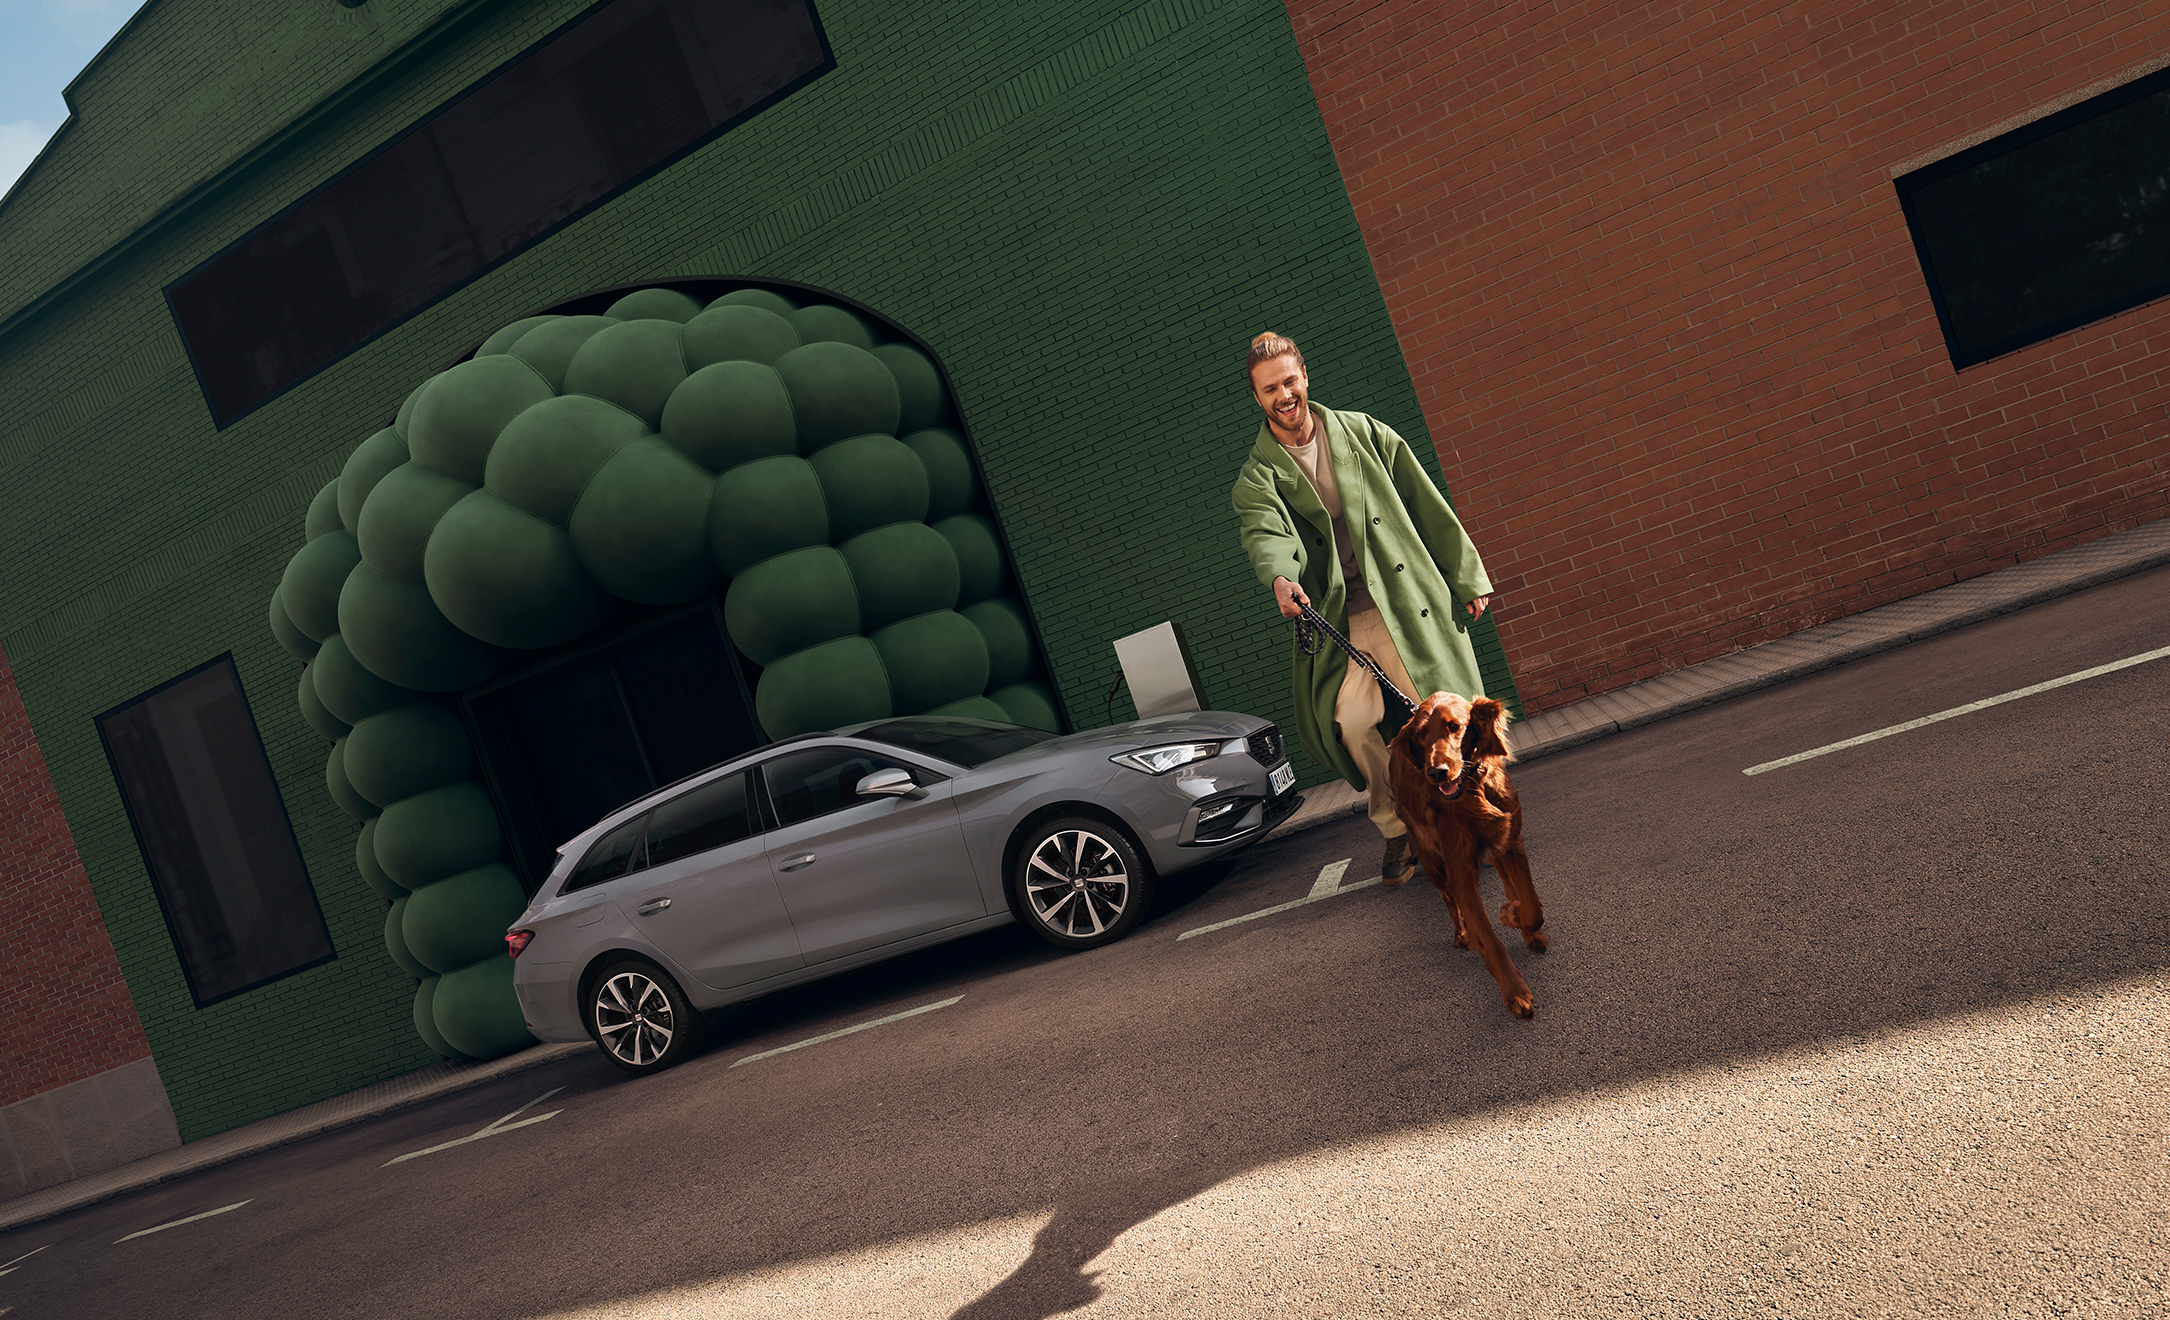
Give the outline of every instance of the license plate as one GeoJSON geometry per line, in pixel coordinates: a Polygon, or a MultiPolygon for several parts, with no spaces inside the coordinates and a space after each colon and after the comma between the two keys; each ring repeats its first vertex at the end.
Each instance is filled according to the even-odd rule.
{"type": "Polygon", "coordinates": [[[1293,787],[1295,776],[1291,764],[1285,761],[1270,770],[1270,782],[1273,795],[1278,796],[1293,787]]]}

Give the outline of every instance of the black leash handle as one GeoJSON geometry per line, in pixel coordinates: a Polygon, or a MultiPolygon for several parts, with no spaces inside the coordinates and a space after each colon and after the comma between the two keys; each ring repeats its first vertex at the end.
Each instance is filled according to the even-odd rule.
{"type": "Polygon", "coordinates": [[[1296,641],[1306,655],[1317,655],[1323,644],[1318,635],[1320,629],[1348,655],[1352,663],[1360,664],[1402,708],[1406,716],[1413,716],[1419,704],[1396,685],[1370,657],[1359,650],[1308,603],[1299,605],[1301,613],[1295,620],[1296,641]]]}

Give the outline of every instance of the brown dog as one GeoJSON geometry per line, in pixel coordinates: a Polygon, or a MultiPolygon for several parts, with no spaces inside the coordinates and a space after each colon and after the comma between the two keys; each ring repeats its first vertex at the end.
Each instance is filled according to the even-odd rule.
{"type": "Polygon", "coordinates": [[[1522,838],[1522,809],[1505,767],[1513,755],[1506,734],[1510,714],[1498,701],[1437,692],[1423,701],[1390,743],[1390,782],[1397,811],[1408,827],[1419,862],[1454,914],[1458,949],[1475,944],[1512,1014],[1524,1019],[1534,1017],[1533,996],[1480,906],[1477,883],[1480,864],[1490,860],[1501,877],[1506,896],[1499,920],[1520,930],[1526,946],[1537,953],[1547,950],[1542,907],[1535,891],[1522,838]]]}

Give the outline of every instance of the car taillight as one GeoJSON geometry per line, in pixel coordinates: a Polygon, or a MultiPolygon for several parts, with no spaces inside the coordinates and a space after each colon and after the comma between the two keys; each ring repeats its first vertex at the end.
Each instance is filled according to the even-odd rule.
{"type": "Polygon", "coordinates": [[[509,933],[505,936],[511,957],[517,959],[533,938],[534,932],[527,930],[517,930],[509,933]]]}

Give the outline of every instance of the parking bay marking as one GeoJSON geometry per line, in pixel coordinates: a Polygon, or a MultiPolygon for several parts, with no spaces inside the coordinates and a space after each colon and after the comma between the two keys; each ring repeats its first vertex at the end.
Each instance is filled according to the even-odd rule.
{"type": "Polygon", "coordinates": [[[135,1232],[115,1241],[112,1245],[119,1245],[131,1240],[198,1221],[233,1210],[250,1203],[254,1198],[249,1199],[135,1232]]]}
{"type": "Polygon", "coordinates": [[[2170,656],[2170,647],[2165,647],[1994,696],[1779,759],[1746,768],[1741,773],[1750,776],[1756,775],[1976,711],[2144,663],[2170,656]]]}
{"type": "Polygon", "coordinates": [[[759,1053],[735,1060],[730,1066],[734,1068],[742,1065],[829,1041],[875,1027],[948,1007],[960,1001],[965,996],[959,995],[946,1000],[925,1005],[759,1053]]]}
{"type": "Polygon", "coordinates": [[[547,1092],[469,1136],[456,1139],[429,1148],[400,1155],[385,1163],[384,1167],[483,1139],[548,1120],[562,1113],[563,1109],[515,1122],[510,1121],[522,1113],[565,1089],[560,1087],[547,1092]]]}
{"type": "Polygon", "coordinates": [[[48,1248],[41,1246],[0,1266],[0,1276],[12,1272],[24,1260],[48,1248]]]}
{"type": "Polygon", "coordinates": [[[1286,911],[1333,897],[1356,892],[1383,883],[1379,876],[1344,885],[1340,882],[1352,859],[1341,859],[1322,868],[1309,894],[1298,899],[1183,932],[1176,937],[1183,940],[1286,911]]]}

